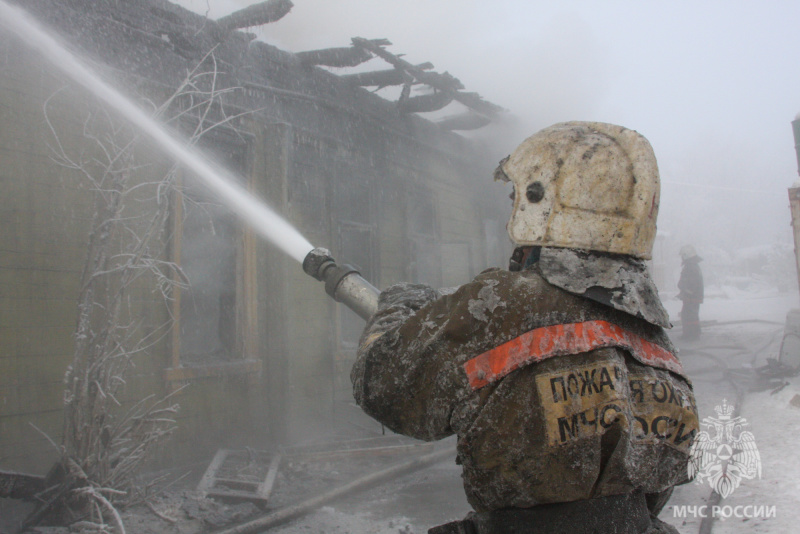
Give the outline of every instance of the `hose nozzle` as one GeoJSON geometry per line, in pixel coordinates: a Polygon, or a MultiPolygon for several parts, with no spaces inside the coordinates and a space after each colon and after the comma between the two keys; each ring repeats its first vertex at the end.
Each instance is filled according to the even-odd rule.
{"type": "Polygon", "coordinates": [[[346,264],[341,266],[337,265],[330,252],[324,248],[314,248],[305,258],[302,265],[305,272],[316,279],[325,283],[326,293],[338,302],[342,302],[363,319],[368,320],[377,310],[379,290],[366,281],[354,267],[346,264]]]}

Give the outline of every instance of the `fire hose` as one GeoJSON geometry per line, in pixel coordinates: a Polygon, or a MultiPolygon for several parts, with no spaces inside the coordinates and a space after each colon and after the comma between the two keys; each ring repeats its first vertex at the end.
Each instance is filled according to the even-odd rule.
{"type": "Polygon", "coordinates": [[[341,497],[358,492],[448,459],[454,458],[456,453],[455,447],[448,447],[394,466],[372,473],[320,495],[309,499],[298,504],[277,510],[251,521],[232,528],[216,532],[215,534],[254,534],[289,521],[318,508],[341,497]]]}

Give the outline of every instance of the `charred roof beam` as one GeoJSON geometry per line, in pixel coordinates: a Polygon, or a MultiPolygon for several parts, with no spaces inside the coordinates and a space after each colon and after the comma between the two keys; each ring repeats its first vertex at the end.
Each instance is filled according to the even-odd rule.
{"type": "Polygon", "coordinates": [[[357,47],[341,47],[299,52],[295,54],[305,65],[320,65],[332,67],[353,67],[372,59],[372,54],[363,48],[357,47]]]}
{"type": "Polygon", "coordinates": [[[259,26],[279,20],[289,13],[293,6],[292,0],[265,0],[265,1],[249,6],[226,16],[216,20],[217,25],[224,30],[230,31],[243,28],[259,26]]]}
{"type": "Polygon", "coordinates": [[[426,112],[436,111],[445,107],[453,101],[453,97],[452,93],[441,91],[436,91],[432,93],[413,97],[401,98],[398,102],[398,106],[401,111],[409,113],[426,112]]]}
{"type": "Polygon", "coordinates": [[[345,81],[353,85],[364,86],[377,86],[380,88],[390,86],[402,85],[414,80],[401,69],[387,69],[344,75],[339,76],[345,81]]]}
{"type": "MultiPolygon", "coordinates": [[[[468,93],[460,92],[464,87],[460,80],[447,73],[428,72],[404,60],[399,56],[387,51],[382,47],[392,43],[378,41],[356,37],[352,39],[354,47],[360,47],[388,62],[396,68],[404,71],[413,76],[416,80],[451,96],[451,100],[455,100],[483,115],[492,116],[504,110],[503,108],[485,100],[476,93],[468,93]]],[[[403,102],[411,100],[408,96],[408,92],[404,91],[399,103],[404,106],[403,102]]],[[[423,95],[432,99],[429,95],[423,95]]]]}
{"type": "MultiPolygon", "coordinates": [[[[380,88],[391,86],[411,84],[415,83],[414,78],[402,69],[398,68],[370,71],[351,74],[341,75],[340,78],[353,85],[366,86],[377,86],[380,88]]],[[[431,63],[427,62],[422,64],[416,65],[416,69],[427,70],[434,68],[431,63]]]]}
{"type": "Polygon", "coordinates": [[[443,118],[435,123],[442,128],[448,130],[456,130],[461,131],[478,129],[489,124],[492,121],[488,117],[474,112],[468,111],[468,112],[443,118]]]}
{"type": "Polygon", "coordinates": [[[400,57],[385,50],[383,46],[392,44],[387,40],[370,40],[358,37],[352,38],[353,46],[362,48],[383,59],[395,67],[408,73],[418,80],[440,90],[456,90],[464,88],[460,81],[452,76],[446,73],[444,75],[432,72],[426,72],[427,69],[422,69],[404,60],[400,57]]]}
{"type": "MultiPolygon", "coordinates": [[[[373,54],[364,47],[356,46],[349,47],[331,48],[299,52],[295,54],[305,65],[319,65],[333,67],[353,67],[365,62],[373,58],[373,54]]],[[[387,39],[375,39],[373,40],[363,40],[372,45],[378,47],[391,44],[387,39]]]]}

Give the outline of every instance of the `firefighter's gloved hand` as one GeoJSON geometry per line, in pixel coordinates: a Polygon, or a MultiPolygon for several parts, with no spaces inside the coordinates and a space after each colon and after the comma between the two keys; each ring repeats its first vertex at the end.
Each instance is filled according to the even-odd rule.
{"type": "Polygon", "coordinates": [[[385,333],[398,327],[407,319],[428,303],[439,298],[441,294],[431,287],[423,284],[401,283],[389,287],[380,293],[378,303],[378,309],[368,322],[360,343],[360,350],[365,349],[385,333]]]}
{"type": "Polygon", "coordinates": [[[377,311],[368,321],[360,340],[356,360],[351,371],[354,396],[359,405],[363,407],[365,391],[364,380],[369,365],[380,365],[380,360],[388,355],[394,357],[394,352],[375,348],[384,345],[391,345],[396,336],[399,329],[408,318],[412,316],[427,303],[437,299],[441,296],[439,292],[428,286],[420,284],[402,283],[391,286],[380,293],[377,311]]]}
{"type": "Polygon", "coordinates": [[[429,286],[422,284],[402,283],[391,286],[379,294],[378,310],[399,306],[405,307],[415,311],[418,310],[427,303],[438,298],[440,296],[439,292],[429,286]]]}

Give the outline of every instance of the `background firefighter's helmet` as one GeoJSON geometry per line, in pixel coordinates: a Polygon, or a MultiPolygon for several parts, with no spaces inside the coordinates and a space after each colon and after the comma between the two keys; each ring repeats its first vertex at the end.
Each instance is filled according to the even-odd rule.
{"type": "Polygon", "coordinates": [[[574,248],[625,254],[644,259],[650,259],[655,237],[660,188],[656,158],[648,141],[637,132],[620,126],[593,122],[568,122],[557,124],[542,130],[527,139],[508,157],[502,160],[494,178],[512,181],[515,190],[513,210],[508,225],[509,236],[516,244],[574,248]]]}
{"type": "Polygon", "coordinates": [[[684,260],[697,256],[696,251],[692,245],[687,244],[682,247],[679,252],[681,259],[684,260]]]}

